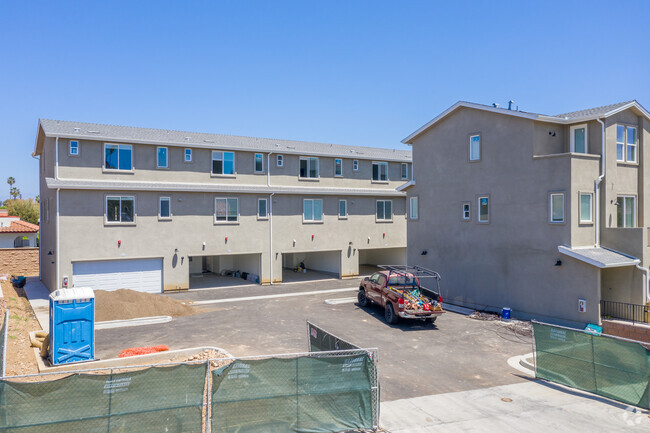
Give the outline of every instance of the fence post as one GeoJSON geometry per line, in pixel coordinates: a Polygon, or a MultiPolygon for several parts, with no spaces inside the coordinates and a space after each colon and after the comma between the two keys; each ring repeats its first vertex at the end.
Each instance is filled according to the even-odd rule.
{"type": "Polygon", "coordinates": [[[592,363],[594,379],[595,389],[595,393],[598,394],[598,385],[596,369],[595,353],[594,342],[594,336],[590,335],[592,350],[592,363]]]}
{"type": "Polygon", "coordinates": [[[212,385],[211,376],[212,378],[211,371],[212,362],[209,358],[207,362],[206,381],[206,397],[205,401],[207,401],[205,418],[206,422],[206,426],[205,433],[211,433],[211,421],[212,417],[211,408],[211,396],[212,392],[211,389],[212,385]]]}
{"type": "Polygon", "coordinates": [[[109,390],[108,388],[109,394],[108,414],[107,423],[107,433],[110,433],[111,415],[112,408],[111,407],[112,403],[113,383],[113,370],[112,368],[110,369],[109,390]]]}
{"type": "Polygon", "coordinates": [[[3,335],[0,335],[0,339],[2,339],[2,353],[0,353],[1,369],[0,373],[0,377],[4,378],[6,374],[6,365],[7,359],[6,355],[7,351],[7,341],[9,325],[9,310],[6,310],[2,328],[3,332],[4,330],[3,335]]]}

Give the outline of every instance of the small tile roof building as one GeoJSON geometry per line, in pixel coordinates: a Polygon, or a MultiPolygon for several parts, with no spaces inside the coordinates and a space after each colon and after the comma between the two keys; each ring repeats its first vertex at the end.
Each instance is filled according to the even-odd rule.
{"type": "Polygon", "coordinates": [[[39,231],[39,227],[40,226],[23,221],[21,221],[19,217],[9,215],[7,210],[0,209],[0,248],[36,247],[36,237],[39,231]]]}

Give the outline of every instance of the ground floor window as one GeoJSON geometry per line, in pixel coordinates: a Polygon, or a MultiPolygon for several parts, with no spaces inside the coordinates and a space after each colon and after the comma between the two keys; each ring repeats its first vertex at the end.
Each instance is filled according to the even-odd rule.
{"type": "Polygon", "coordinates": [[[171,218],[171,198],[169,197],[160,197],[159,202],[159,217],[162,218],[171,218]]]}
{"type": "Polygon", "coordinates": [[[636,227],[636,196],[619,196],[616,201],[617,211],[617,227],[624,228],[636,227]]]}
{"type": "Polygon", "coordinates": [[[339,200],[339,218],[347,218],[347,201],[345,200],[339,200]]]}
{"type": "Polygon", "coordinates": [[[593,205],[593,194],[589,193],[580,193],[580,223],[589,223],[593,221],[592,211],[593,205]]]}
{"type": "Polygon", "coordinates": [[[564,223],[564,193],[550,193],[550,210],[549,221],[552,223],[564,223]]]}
{"type": "Polygon", "coordinates": [[[258,200],[258,219],[266,219],[268,218],[268,214],[267,205],[268,203],[266,198],[261,198],[259,199],[258,200]]]}

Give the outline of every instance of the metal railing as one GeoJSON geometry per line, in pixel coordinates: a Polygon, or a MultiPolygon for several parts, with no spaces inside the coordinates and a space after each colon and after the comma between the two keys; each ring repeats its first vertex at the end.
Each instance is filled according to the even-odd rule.
{"type": "Polygon", "coordinates": [[[626,320],[641,323],[650,323],[650,306],[637,304],[633,304],[618,302],[601,300],[601,316],[616,319],[626,320]]]}

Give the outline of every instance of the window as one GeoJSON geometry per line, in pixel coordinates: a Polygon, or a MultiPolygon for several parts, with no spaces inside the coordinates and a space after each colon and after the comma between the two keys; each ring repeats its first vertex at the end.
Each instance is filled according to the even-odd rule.
{"type": "Polygon", "coordinates": [[[169,197],[160,197],[159,202],[159,218],[166,219],[172,218],[171,217],[171,198],[169,197]]]}
{"type": "Polygon", "coordinates": [[[637,128],[631,126],[617,125],[617,161],[624,162],[637,162],[637,128]]]}
{"type": "Polygon", "coordinates": [[[617,227],[622,228],[628,228],[636,226],[636,196],[619,196],[616,201],[617,211],[617,227]]]}
{"type": "Polygon", "coordinates": [[[322,199],[305,199],[303,203],[303,221],[308,222],[319,222],[323,220],[323,214],[322,199]]]}
{"type": "Polygon", "coordinates": [[[134,222],[134,196],[106,196],[106,221],[109,223],[127,223],[134,222]]]}
{"type": "Polygon", "coordinates": [[[314,157],[306,157],[304,158],[300,158],[299,167],[299,178],[318,178],[319,176],[318,162],[318,158],[314,157]]]}
{"type": "Polygon", "coordinates": [[[579,153],[587,153],[587,127],[586,123],[581,125],[577,125],[570,128],[570,152],[579,153]]]}
{"type": "Polygon", "coordinates": [[[70,141],[69,144],[69,155],[72,156],[78,156],[79,154],[79,142],[77,141],[70,141]]]}
{"type": "Polygon", "coordinates": [[[187,162],[191,162],[192,160],[192,149],[186,148],[184,151],[184,161],[187,162]]]}
{"type": "Polygon", "coordinates": [[[372,181],[388,181],[388,162],[373,162],[372,167],[372,181]]]}
{"type": "Polygon", "coordinates": [[[277,167],[283,167],[283,155],[280,154],[276,156],[276,163],[277,167]]]}
{"type": "Polygon", "coordinates": [[[212,173],[218,175],[235,175],[235,169],[234,152],[230,152],[212,151],[212,173]]]}
{"type": "Polygon", "coordinates": [[[238,198],[215,198],[215,222],[238,222],[238,198]]]}
{"type": "Polygon", "coordinates": [[[335,159],[334,162],[334,176],[340,177],[343,175],[342,170],[342,159],[335,159]]]}
{"type": "Polygon", "coordinates": [[[401,179],[403,180],[408,179],[408,164],[406,163],[402,163],[401,166],[401,179]]]}
{"type": "Polygon", "coordinates": [[[550,206],[549,223],[564,223],[564,193],[552,193],[549,195],[550,199],[550,206]]]}
{"type": "Polygon", "coordinates": [[[469,160],[472,161],[476,161],[480,160],[480,135],[471,135],[469,141],[470,139],[469,148],[469,160]]]}
{"type": "Polygon", "coordinates": [[[471,216],[471,204],[468,202],[462,204],[462,220],[470,220],[471,216]]]}
{"type": "Polygon", "coordinates": [[[347,201],[345,200],[339,200],[339,218],[347,218],[347,201]]]}
{"type": "Polygon", "coordinates": [[[357,160],[353,160],[353,171],[358,171],[359,165],[359,161],[357,160]]]}
{"type": "Polygon", "coordinates": [[[268,213],[267,206],[268,202],[266,198],[261,198],[259,199],[258,200],[258,219],[267,219],[268,217],[268,213]]]}
{"type": "Polygon", "coordinates": [[[167,168],[168,166],[168,151],[167,147],[158,147],[157,150],[157,168],[167,168]]]}
{"type": "Polygon", "coordinates": [[[392,221],[392,200],[377,200],[376,205],[376,221],[392,221]]]}
{"type": "Polygon", "coordinates": [[[489,223],[489,197],[484,196],[478,198],[478,223],[489,223]]]}
{"type": "Polygon", "coordinates": [[[263,173],[264,171],[264,161],[263,154],[257,153],[255,154],[254,163],[254,169],[255,173],[263,173]]]}
{"type": "Polygon", "coordinates": [[[591,223],[593,220],[592,214],[593,204],[593,194],[589,193],[580,193],[580,214],[579,221],[582,223],[591,223]]]}
{"type": "Polygon", "coordinates": [[[419,214],[418,197],[410,197],[409,202],[410,215],[410,219],[415,220],[419,219],[419,214]]]}
{"type": "Polygon", "coordinates": [[[132,145],[114,144],[104,144],[104,168],[114,170],[132,170],[132,145]]]}

